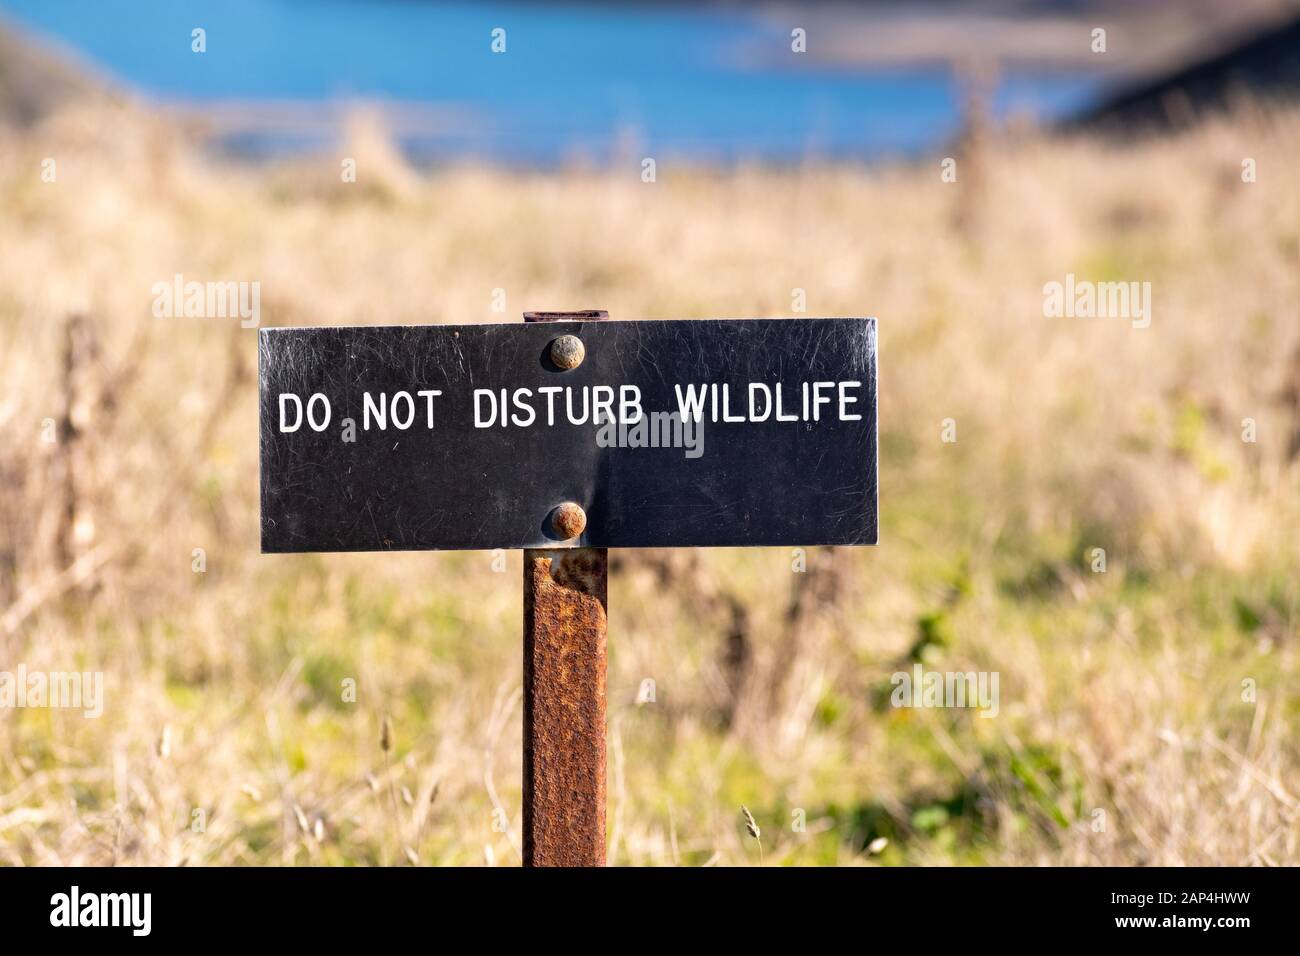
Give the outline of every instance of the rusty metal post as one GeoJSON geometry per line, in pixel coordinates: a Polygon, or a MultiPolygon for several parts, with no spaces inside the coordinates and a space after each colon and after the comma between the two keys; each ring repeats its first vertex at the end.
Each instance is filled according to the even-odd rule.
{"type": "MultiPolygon", "coordinates": [[[[605,866],[606,778],[606,729],[607,549],[580,548],[524,551],[523,641],[524,647],[523,742],[523,861],[525,866],[605,866]]],[[[557,502],[554,526],[580,534],[586,518],[579,503],[557,502]]],[[[597,320],[609,317],[603,311],[563,313],[525,313],[525,321],[597,320]]]]}

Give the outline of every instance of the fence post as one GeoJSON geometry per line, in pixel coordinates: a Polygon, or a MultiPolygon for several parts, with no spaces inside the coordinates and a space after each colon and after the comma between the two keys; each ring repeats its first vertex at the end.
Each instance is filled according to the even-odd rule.
{"type": "MultiPolygon", "coordinates": [[[[522,828],[524,865],[556,867],[605,866],[606,779],[607,583],[608,562],[606,548],[525,550],[523,568],[523,647],[524,651],[522,828]]],[[[608,317],[604,311],[562,313],[525,313],[525,322],[601,320],[608,317]]]]}

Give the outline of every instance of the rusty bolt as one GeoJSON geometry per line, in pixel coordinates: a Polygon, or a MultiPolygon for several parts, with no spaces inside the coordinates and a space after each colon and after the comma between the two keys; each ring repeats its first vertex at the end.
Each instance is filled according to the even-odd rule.
{"type": "Polygon", "coordinates": [[[583,343],[575,336],[566,334],[558,337],[550,344],[550,356],[553,363],[560,369],[569,370],[576,368],[581,364],[585,356],[585,349],[583,343]]]}
{"type": "Polygon", "coordinates": [[[552,518],[552,525],[555,532],[561,539],[566,540],[574,538],[582,534],[586,526],[586,516],[582,507],[575,502],[564,502],[555,509],[552,518]]]}

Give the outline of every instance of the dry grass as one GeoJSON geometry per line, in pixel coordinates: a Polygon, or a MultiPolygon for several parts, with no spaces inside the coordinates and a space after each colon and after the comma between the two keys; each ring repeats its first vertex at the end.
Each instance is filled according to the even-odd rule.
{"type": "Polygon", "coordinates": [[[695,171],[660,162],[658,183],[641,184],[638,170],[528,175],[461,169],[414,175],[373,133],[318,163],[255,172],[209,164],[164,124],[125,107],[66,111],[27,134],[0,139],[0,669],[103,670],[107,699],[102,718],[44,709],[0,711],[0,862],[168,864],[517,863],[519,840],[520,560],[510,553],[500,574],[488,554],[262,556],[257,553],[255,334],[228,320],[153,319],[151,285],[173,277],[261,281],[264,325],[516,321],[523,309],[607,308],[615,318],[786,315],[799,287],[812,314],[881,317],[882,547],[808,554],[805,574],[780,550],[620,554],[611,581],[609,857],[616,864],[756,863],[737,806],[752,807],[767,863],[1300,863],[1297,661],[1300,199],[1290,168],[1300,148],[1300,114],[1250,113],[1171,140],[1119,145],[1025,139],[959,158],[959,183],[941,183],[936,162],[910,168],[695,171]],[[934,669],[998,671],[1000,715],[882,707],[890,674],[917,657],[934,669]],[[1144,331],[1117,320],[1043,319],[1041,288],[1065,276],[1151,281],[1155,321],[1144,331]],[[340,183],[341,155],[358,158],[359,183],[340,183]],[[1240,182],[1241,158],[1257,159],[1259,182],[1240,182]],[[41,182],[41,158],[57,159],[57,184],[41,182]],[[1107,573],[1090,571],[1092,548],[1107,549],[1107,573]],[[1258,443],[1239,440],[1245,417],[1258,421],[1258,443]],[[944,418],[956,420],[958,442],[939,440],[944,418]],[[636,703],[645,678],[655,680],[655,702],[636,703]],[[507,312],[492,312],[493,289],[506,290],[507,312]],[[40,440],[48,417],[60,440],[40,440]]]}

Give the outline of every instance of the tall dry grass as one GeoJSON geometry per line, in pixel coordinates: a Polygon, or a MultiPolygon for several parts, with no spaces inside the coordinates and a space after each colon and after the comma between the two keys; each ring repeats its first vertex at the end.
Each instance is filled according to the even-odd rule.
{"type": "Polygon", "coordinates": [[[261,282],[263,325],[517,321],[523,309],[603,308],[622,319],[790,315],[793,289],[805,289],[809,314],[880,316],[882,545],[875,550],[808,552],[804,573],[787,550],[619,553],[610,582],[610,862],[628,864],[757,862],[740,804],[751,809],[766,863],[1295,863],[1300,857],[1297,668],[1300,196],[1287,166],[1300,148],[1300,113],[1255,110],[1172,139],[1111,143],[1027,138],[991,141],[958,158],[958,182],[942,183],[937,162],[869,170],[846,166],[706,171],[661,162],[654,185],[629,170],[515,174],[466,167],[417,174],[367,126],[334,157],[250,170],[211,161],[171,125],[128,106],[66,109],[28,134],[0,139],[0,669],[103,670],[107,698],[102,718],[46,709],[0,711],[0,861],[18,864],[517,863],[519,801],[520,557],[458,554],[260,556],[258,550],[255,333],[230,320],[154,319],[151,285],[172,278],[261,282]],[[998,671],[1000,715],[888,707],[889,675],[919,660],[932,669],[998,671]],[[1153,324],[1042,317],[1042,286],[1065,277],[1152,282],[1153,324]],[[357,159],[358,183],[340,182],[342,157],[357,159]],[[1256,159],[1258,182],[1241,182],[1242,158],[1256,159]],[[57,182],[41,181],[43,158],[57,160],[57,182]],[[1257,422],[1258,442],[1240,440],[1244,418],[1257,422]],[[1106,549],[1106,573],[1092,571],[1093,548],[1106,549]]]}

